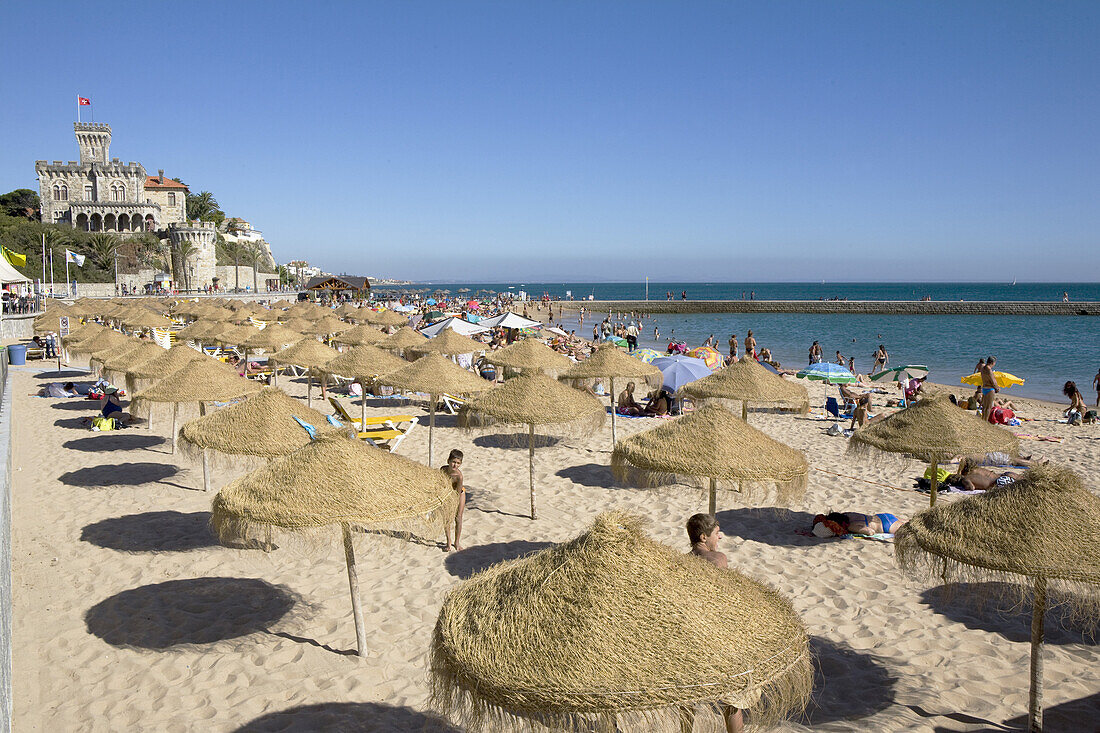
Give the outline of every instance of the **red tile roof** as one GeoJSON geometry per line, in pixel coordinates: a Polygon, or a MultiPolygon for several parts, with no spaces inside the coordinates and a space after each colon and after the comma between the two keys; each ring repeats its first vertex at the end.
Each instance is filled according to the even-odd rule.
{"type": "Polygon", "coordinates": [[[185,185],[166,177],[162,180],[157,176],[147,176],[145,183],[145,189],[179,189],[188,190],[185,185]]]}

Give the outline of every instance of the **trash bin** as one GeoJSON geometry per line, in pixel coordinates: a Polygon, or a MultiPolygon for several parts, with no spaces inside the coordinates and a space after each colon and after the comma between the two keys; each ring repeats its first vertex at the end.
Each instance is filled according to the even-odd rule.
{"type": "Polygon", "coordinates": [[[26,359],[27,345],[23,344],[12,344],[7,347],[8,350],[9,364],[14,365],[26,365],[26,359]]]}

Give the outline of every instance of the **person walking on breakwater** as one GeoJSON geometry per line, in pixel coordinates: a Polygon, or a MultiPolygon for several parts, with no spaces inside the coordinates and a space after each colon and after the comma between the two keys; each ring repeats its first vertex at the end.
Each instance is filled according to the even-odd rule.
{"type": "Polygon", "coordinates": [[[981,376],[982,416],[991,423],[994,394],[999,392],[993,368],[998,360],[993,356],[989,356],[986,360],[985,364],[981,366],[980,372],[981,376]]]}

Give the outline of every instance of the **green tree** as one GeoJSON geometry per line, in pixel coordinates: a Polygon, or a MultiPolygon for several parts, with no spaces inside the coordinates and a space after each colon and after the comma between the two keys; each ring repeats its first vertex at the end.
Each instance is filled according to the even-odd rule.
{"type": "Polygon", "coordinates": [[[187,215],[190,220],[212,221],[219,224],[225,219],[225,215],[213,194],[207,190],[196,194],[187,193],[186,198],[186,207],[187,215]]]}
{"type": "Polygon", "coordinates": [[[21,217],[36,221],[40,218],[40,196],[31,189],[17,189],[0,196],[0,209],[10,216],[21,217]]]}
{"type": "Polygon", "coordinates": [[[258,265],[266,259],[264,250],[258,243],[252,242],[244,243],[244,258],[247,263],[251,265],[253,273],[253,292],[258,293],[258,265]]]}
{"type": "Polygon", "coordinates": [[[96,266],[105,271],[114,271],[115,257],[118,252],[121,243],[119,238],[106,232],[97,232],[90,235],[85,244],[85,251],[96,266]]]}
{"type": "Polygon", "coordinates": [[[176,246],[173,259],[175,266],[173,270],[174,276],[177,282],[182,281],[186,290],[191,290],[190,271],[189,262],[197,253],[197,248],[193,243],[187,240],[183,240],[176,246]]]}

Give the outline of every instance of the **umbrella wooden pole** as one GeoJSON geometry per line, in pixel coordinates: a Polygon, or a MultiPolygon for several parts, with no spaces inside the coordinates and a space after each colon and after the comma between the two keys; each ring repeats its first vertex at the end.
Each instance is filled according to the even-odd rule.
{"type": "Polygon", "coordinates": [[[1044,641],[1044,621],[1046,606],[1046,590],[1047,582],[1045,577],[1040,576],[1035,579],[1035,590],[1033,602],[1033,613],[1031,629],[1031,660],[1029,706],[1029,733],[1041,733],[1043,726],[1042,698],[1043,692],[1043,664],[1042,649],[1044,641]]]}
{"type": "Polygon", "coordinates": [[[709,512],[712,516],[716,514],[716,479],[712,477],[709,482],[709,512]]]}
{"type": "Polygon", "coordinates": [[[209,493],[211,489],[210,480],[210,475],[208,453],[207,449],[204,448],[202,452],[203,482],[204,492],[209,493]]]}
{"type": "Polygon", "coordinates": [[[361,419],[359,429],[361,431],[365,430],[366,420],[365,422],[366,414],[366,385],[364,381],[360,379],[360,384],[362,393],[361,398],[361,419]]]}
{"type": "Polygon", "coordinates": [[[366,657],[365,630],[365,623],[360,601],[357,572],[350,527],[347,523],[342,523],[343,542],[351,595],[353,617],[356,631],[358,656],[366,657]]]}
{"type": "Polygon", "coordinates": [[[747,423],[748,417],[748,406],[747,401],[743,399],[742,402],[742,420],[747,423]]]}
{"type": "Polygon", "coordinates": [[[173,403],[171,430],[171,438],[172,454],[175,455],[177,448],[177,427],[178,407],[178,403],[173,403]]]}
{"type": "Polygon", "coordinates": [[[938,461],[934,459],[931,463],[930,494],[930,507],[936,504],[938,493],[938,461]]]}
{"type": "Polygon", "coordinates": [[[616,436],[616,417],[617,407],[616,400],[617,396],[615,390],[614,377],[609,377],[610,392],[611,400],[611,427],[613,448],[617,441],[616,436]]]}
{"type": "Polygon", "coordinates": [[[435,423],[436,405],[436,395],[430,393],[429,398],[430,402],[429,409],[429,430],[428,453],[428,467],[434,466],[433,455],[433,436],[435,423]]]}
{"type": "Polygon", "coordinates": [[[529,427],[529,470],[530,490],[531,512],[531,519],[536,520],[536,498],[534,472],[533,464],[535,449],[534,425],[532,423],[529,427]]]}
{"type": "Polygon", "coordinates": [[[312,371],[307,371],[307,406],[311,407],[312,383],[312,371]]]}

